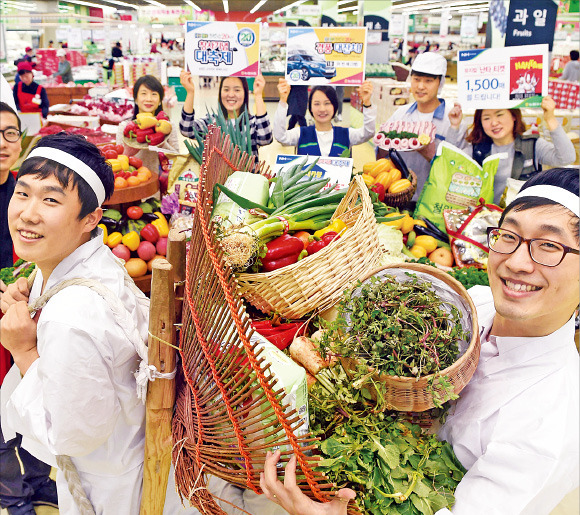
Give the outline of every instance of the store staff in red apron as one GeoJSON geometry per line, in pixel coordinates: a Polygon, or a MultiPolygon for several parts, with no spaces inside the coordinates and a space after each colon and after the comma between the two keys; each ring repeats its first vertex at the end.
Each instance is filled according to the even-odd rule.
{"type": "Polygon", "coordinates": [[[19,111],[23,113],[37,112],[42,113],[42,117],[46,118],[48,114],[49,102],[47,94],[45,89],[33,80],[32,66],[30,62],[24,61],[17,64],[17,70],[21,81],[14,86],[13,94],[15,103],[19,111]]]}

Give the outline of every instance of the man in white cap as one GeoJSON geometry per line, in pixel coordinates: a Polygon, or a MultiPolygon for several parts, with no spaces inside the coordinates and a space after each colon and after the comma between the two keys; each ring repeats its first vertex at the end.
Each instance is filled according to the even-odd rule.
{"type": "Polygon", "coordinates": [[[72,70],[70,62],[66,58],[66,49],[59,49],[57,52],[57,56],[59,59],[59,64],[57,72],[54,73],[53,76],[60,76],[65,84],[69,82],[73,81],[73,77],[72,70]]]}
{"type": "MultiPolygon", "coordinates": [[[[410,77],[412,95],[415,100],[413,104],[400,107],[389,119],[389,121],[397,121],[402,120],[414,122],[419,121],[433,122],[437,128],[436,139],[444,141],[449,125],[448,115],[453,106],[446,105],[445,101],[437,96],[443,87],[447,68],[447,61],[442,55],[432,52],[426,52],[418,55],[413,62],[410,77]]],[[[417,199],[428,177],[430,168],[430,162],[435,153],[437,142],[433,142],[420,151],[403,152],[402,156],[409,169],[416,173],[418,182],[414,199],[417,199]]],[[[377,157],[386,157],[386,153],[379,149],[377,157]]]]}

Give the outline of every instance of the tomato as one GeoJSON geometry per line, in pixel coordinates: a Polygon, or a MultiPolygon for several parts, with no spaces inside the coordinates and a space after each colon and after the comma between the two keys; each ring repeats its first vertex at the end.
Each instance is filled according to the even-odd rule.
{"type": "Polygon", "coordinates": [[[129,158],[129,164],[137,169],[138,169],[143,166],[142,161],[142,160],[136,157],[132,156],[130,157],[129,158]]]}
{"type": "Polygon", "coordinates": [[[136,220],[141,218],[143,214],[143,210],[138,206],[132,206],[127,209],[127,216],[132,219],[136,220]]]}
{"type": "Polygon", "coordinates": [[[115,151],[119,154],[123,154],[124,150],[124,146],[119,144],[115,145],[114,146],[115,151]]]}
{"type": "Polygon", "coordinates": [[[114,150],[111,149],[109,150],[104,151],[103,156],[104,154],[105,159],[117,159],[118,155],[118,153],[114,150]]]}
{"type": "Polygon", "coordinates": [[[109,150],[113,150],[116,152],[117,152],[115,144],[106,144],[108,145],[104,145],[101,149],[101,153],[103,153],[109,150]]]}

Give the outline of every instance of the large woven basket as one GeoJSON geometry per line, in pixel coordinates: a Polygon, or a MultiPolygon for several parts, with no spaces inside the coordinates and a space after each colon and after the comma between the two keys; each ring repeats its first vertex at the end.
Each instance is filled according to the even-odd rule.
{"type": "MultiPolygon", "coordinates": [[[[445,272],[431,266],[413,263],[401,263],[377,268],[363,278],[363,282],[382,271],[396,268],[423,273],[443,282],[461,297],[470,312],[470,325],[471,339],[466,350],[455,363],[438,373],[425,376],[418,379],[411,377],[400,377],[383,374],[377,378],[386,386],[386,399],[390,405],[388,408],[400,411],[419,412],[434,408],[432,392],[428,388],[428,383],[435,376],[447,376],[457,395],[466,386],[473,375],[478,363],[480,351],[480,343],[477,313],[472,300],[463,285],[445,272]]],[[[356,360],[349,358],[342,358],[342,362],[347,371],[356,366],[356,360]]]]}
{"type": "Polygon", "coordinates": [[[243,273],[238,275],[238,283],[240,294],[253,305],[265,313],[276,312],[287,318],[300,318],[314,310],[323,310],[335,304],[344,290],[353,284],[356,280],[376,267],[380,256],[378,237],[372,203],[366,186],[361,176],[354,176],[346,195],[331,218],[340,218],[348,228],[339,239],[315,254],[294,264],[272,272],[251,274],[243,273]]]}
{"type": "Polygon", "coordinates": [[[398,193],[386,193],[383,201],[386,205],[400,208],[405,206],[412,198],[417,188],[417,177],[415,173],[411,170],[409,170],[409,180],[411,181],[411,185],[405,190],[398,193]]]}

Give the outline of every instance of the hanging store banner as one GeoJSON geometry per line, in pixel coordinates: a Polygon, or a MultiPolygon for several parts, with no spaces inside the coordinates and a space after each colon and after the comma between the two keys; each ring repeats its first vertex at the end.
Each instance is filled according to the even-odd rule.
{"type": "Polygon", "coordinates": [[[539,107],[543,96],[548,95],[548,74],[549,70],[548,51],[548,45],[530,45],[494,49],[493,48],[459,51],[458,56],[458,100],[464,109],[483,109],[492,106],[498,109],[530,107],[539,107]]]}
{"type": "Polygon", "coordinates": [[[259,74],[260,23],[212,22],[189,21],[186,26],[185,47],[185,56],[188,67],[192,74],[203,76],[222,76],[255,77],[259,74]]]}
{"type": "Polygon", "coordinates": [[[515,46],[535,44],[548,44],[551,52],[553,44],[558,7],[558,4],[552,0],[535,0],[531,2],[528,0],[511,0],[510,2],[505,41],[505,46],[515,46]]]}
{"type": "Polygon", "coordinates": [[[462,39],[472,39],[476,37],[478,33],[479,15],[462,15],[460,31],[460,35],[462,39]]]}
{"type": "Polygon", "coordinates": [[[352,27],[339,28],[335,27],[324,28],[320,27],[314,28],[287,28],[287,46],[286,79],[291,85],[322,85],[326,84],[339,85],[360,85],[364,80],[366,45],[366,28],[352,27]]]}

